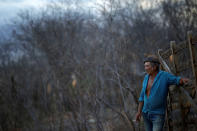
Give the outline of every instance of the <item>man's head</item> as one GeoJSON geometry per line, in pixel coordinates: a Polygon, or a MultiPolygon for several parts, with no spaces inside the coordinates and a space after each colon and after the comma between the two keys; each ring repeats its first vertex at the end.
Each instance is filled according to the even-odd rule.
{"type": "Polygon", "coordinates": [[[145,70],[148,74],[152,74],[159,71],[160,67],[159,69],[160,65],[160,63],[157,57],[155,56],[148,56],[150,57],[146,57],[144,61],[144,64],[145,70]]]}

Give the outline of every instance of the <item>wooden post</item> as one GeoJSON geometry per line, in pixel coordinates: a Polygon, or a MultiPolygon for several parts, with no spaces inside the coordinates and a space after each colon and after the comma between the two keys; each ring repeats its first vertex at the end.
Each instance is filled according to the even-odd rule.
{"type": "MultiPolygon", "coordinates": [[[[171,122],[172,122],[169,116],[170,116],[170,114],[172,111],[171,99],[170,92],[168,92],[167,101],[167,107],[166,111],[167,121],[168,131],[173,131],[173,127],[171,126],[171,122]]],[[[158,50],[158,57],[161,63],[161,68],[162,68],[166,71],[170,72],[170,70],[171,69],[167,68],[167,65],[161,56],[160,52],[161,54],[161,50],[158,50]]]]}
{"type": "Polygon", "coordinates": [[[187,35],[188,35],[188,41],[189,47],[188,45],[189,49],[191,62],[192,70],[194,78],[195,91],[197,92],[197,73],[195,65],[197,64],[195,60],[195,55],[194,48],[192,42],[192,33],[190,30],[187,35]]]}
{"type": "MultiPolygon", "coordinates": [[[[183,107],[183,102],[181,90],[178,88],[179,102],[181,112],[182,122],[182,129],[183,131],[187,130],[187,125],[185,121],[185,115],[183,107]]],[[[177,65],[175,61],[176,58],[177,60],[177,55],[175,53],[176,44],[175,41],[171,41],[170,44],[170,46],[172,54],[172,61],[174,72],[173,71],[174,75],[178,75],[177,70],[177,65]]]]}
{"type": "Polygon", "coordinates": [[[167,100],[168,100],[167,104],[167,108],[166,113],[167,119],[168,131],[173,131],[173,129],[170,123],[171,122],[172,122],[169,118],[170,112],[172,112],[172,108],[171,101],[170,93],[168,93],[168,95],[167,100]],[[168,108],[168,106],[169,106],[169,107],[168,108]]]}
{"type": "Polygon", "coordinates": [[[176,74],[177,76],[177,69],[175,61],[176,57],[175,55],[176,55],[174,51],[176,45],[175,41],[171,41],[170,44],[170,45],[172,56],[173,72],[175,76],[176,74]]]}

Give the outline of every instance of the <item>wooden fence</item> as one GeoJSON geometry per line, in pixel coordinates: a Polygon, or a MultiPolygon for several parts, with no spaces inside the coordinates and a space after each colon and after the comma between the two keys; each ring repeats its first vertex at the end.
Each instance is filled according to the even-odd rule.
{"type": "Polygon", "coordinates": [[[188,31],[187,40],[183,41],[184,42],[177,43],[174,41],[170,42],[170,48],[164,51],[160,50],[158,51],[158,55],[163,69],[175,75],[189,78],[191,80],[188,84],[181,87],[171,86],[169,88],[168,100],[167,111],[167,122],[166,124],[168,128],[168,131],[172,131],[176,130],[181,131],[181,130],[186,131],[196,131],[197,129],[197,94],[196,96],[197,88],[197,35],[193,35],[190,31],[189,33],[188,31]]]}

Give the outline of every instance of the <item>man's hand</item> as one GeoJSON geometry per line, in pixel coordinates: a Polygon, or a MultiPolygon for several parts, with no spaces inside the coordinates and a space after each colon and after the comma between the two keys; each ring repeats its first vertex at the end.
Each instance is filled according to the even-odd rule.
{"type": "Polygon", "coordinates": [[[189,81],[189,79],[187,78],[181,78],[180,81],[180,85],[183,85],[188,83],[189,81]]]}
{"type": "Polygon", "coordinates": [[[136,121],[138,121],[139,122],[141,118],[142,109],[143,107],[144,101],[141,101],[139,102],[138,111],[136,115],[136,121]]]}
{"type": "Polygon", "coordinates": [[[141,112],[137,112],[136,117],[136,121],[138,121],[139,122],[141,118],[141,112]]]}

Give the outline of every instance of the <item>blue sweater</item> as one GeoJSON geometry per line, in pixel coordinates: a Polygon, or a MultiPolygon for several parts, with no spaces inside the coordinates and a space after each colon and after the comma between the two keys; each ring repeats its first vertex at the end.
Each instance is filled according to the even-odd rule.
{"type": "Polygon", "coordinates": [[[180,79],[180,77],[177,77],[167,72],[161,71],[159,71],[154,80],[150,93],[149,97],[147,97],[146,92],[146,90],[149,78],[149,75],[146,75],[144,78],[143,85],[139,99],[139,101],[144,101],[144,103],[143,107],[142,112],[147,113],[147,112],[151,114],[165,114],[166,105],[168,92],[168,87],[171,85],[179,85],[180,79]]]}

